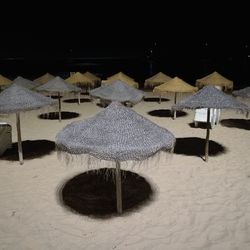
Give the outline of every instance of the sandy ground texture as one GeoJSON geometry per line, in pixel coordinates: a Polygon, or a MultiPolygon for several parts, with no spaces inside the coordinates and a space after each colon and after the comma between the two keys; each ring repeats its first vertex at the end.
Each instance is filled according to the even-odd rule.
{"type": "MultiPolygon", "coordinates": [[[[60,202],[58,190],[71,178],[87,171],[86,165],[76,166],[65,165],[58,159],[56,151],[52,150],[41,156],[25,159],[29,152],[24,153],[24,164],[20,165],[17,159],[0,159],[0,250],[76,250],[80,249],[95,250],[127,249],[132,250],[163,250],[167,249],[176,250],[250,250],[250,127],[249,120],[243,114],[228,110],[221,110],[220,123],[210,130],[211,152],[208,162],[204,161],[200,155],[204,150],[204,139],[207,132],[201,123],[196,129],[193,125],[194,111],[185,109],[174,121],[169,115],[169,110],[173,102],[173,97],[169,96],[160,103],[147,99],[135,105],[132,109],[173,133],[177,139],[175,151],[171,157],[158,159],[156,163],[136,166],[131,169],[122,164],[122,169],[131,171],[143,177],[152,188],[153,192],[151,200],[138,208],[125,213],[120,216],[116,215],[106,218],[97,218],[71,211],[60,202]]],[[[54,143],[56,134],[66,125],[74,121],[90,117],[104,109],[93,102],[85,101],[79,105],[73,102],[62,102],[62,111],[79,113],[79,116],[71,119],[56,120],[39,118],[41,111],[37,110],[21,113],[21,128],[23,141],[42,141],[44,146],[48,146],[48,142],[54,143]]],[[[0,121],[5,121],[12,125],[12,143],[17,142],[15,115],[5,115],[0,117],[0,121]]],[[[87,95],[81,97],[88,99],[87,95]]]]}

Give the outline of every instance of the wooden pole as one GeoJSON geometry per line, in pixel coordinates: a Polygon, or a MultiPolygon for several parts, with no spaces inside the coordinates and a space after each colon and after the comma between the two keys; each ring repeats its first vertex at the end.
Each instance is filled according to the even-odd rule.
{"type": "Polygon", "coordinates": [[[209,142],[210,126],[210,108],[208,108],[207,111],[207,124],[206,135],[205,150],[205,161],[208,161],[209,147],[209,142]]]}
{"type": "MultiPolygon", "coordinates": [[[[175,91],[174,98],[174,104],[176,104],[177,97],[177,93],[175,91]]],[[[174,110],[174,115],[173,119],[176,119],[176,112],[178,111],[174,110]]]]}
{"type": "Polygon", "coordinates": [[[78,95],[78,105],[80,105],[81,101],[80,97],[81,99],[81,92],[79,92],[78,95]]]}
{"type": "Polygon", "coordinates": [[[18,150],[19,158],[19,162],[22,166],[23,162],[24,164],[23,159],[22,143],[21,135],[20,122],[20,114],[18,113],[16,113],[16,125],[17,129],[18,145],[18,150]]]}
{"type": "Polygon", "coordinates": [[[121,180],[120,163],[121,162],[116,162],[116,192],[117,208],[117,213],[120,214],[122,213],[122,197],[121,180]]]}
{"type": "Polygon", "coordinates": [[[58,114],[59,116],[59,120],[61,123],[61,99],[60,92],[58,92],[58,98],[59,110],[58,114]]]}

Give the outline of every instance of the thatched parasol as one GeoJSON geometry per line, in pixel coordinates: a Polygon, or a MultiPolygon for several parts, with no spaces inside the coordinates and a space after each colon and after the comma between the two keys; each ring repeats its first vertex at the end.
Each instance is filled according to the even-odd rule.
{"type": "Polygon", "coordinates": [[[248,112],[250,108],[246,105],[240,102],[235,98],[219,90],[213,86],[209,85],[204,87],[196,93],[189,97],[184,100],[181,101],[172,107],[174,110],[179,109],[193,109],[206,108],[208,109],[207,116],[207,130],[205,150],[205,161],[208,161],[209,139],[209,134],[210,126],[209,128],[210,114],[210,108],[221,109],[232,109],[239,110],[243,112],[248,112]]]}
{"type": "Polygon", "coordinates": [[[14,84],[12,84],[12,85],[0,93],[0,113],[7,114],[12,113],[16,113],[16,121],[18,141],[18,146],[19,160],[20,164],[23,164],[23,158],[21,138],[20,119],[20,112],[31,110],[38,109],[42,107],[50,105],[55,104],[54,100],[50,98],[18,85],[14,84]]]}
{"type": "Polygon", "coordinates": [[[145,80],[144,84],[144,88],[153,88],[162,84],[172,79],[172,78],[162,72],[158,72],[158,73],[145,80]]]}
{"type": "Polygon", "coordinates": [[[95,85],[95,84],[94,80],[93,80],[85,75],[79,72],[77,72],[73,74],[69,77],[65,79],[65,82],[72,84],[75,84],[80,87],[85,87],[89,89],[94,87],[95,85]]]}
{"type": "Polygon", "coordinates": [[[103,80],[102,83],[102,85],[105,85],[112,84],[114,80],[118,80],[122,81],[131,87],[138,88],[139,88],[139,85],[135,80],[124,73],[123,72],[119,72],[107,78],[107,80],[103,80]]]}
{"type": "Polygon", "coordinates": [[[59,121],[61,121],[61,94],[63,93],[67,93],[71,92],[80,93],[81,91],[81,89],[80,88],[65,82],[61,77],[58,76],[56,77],[44,84],[36,88],[37,91],[44,91],[50,93],[54,93],[58,94],[59,114],[59,121]]]}
{"type": "Polygon", "coordinates": [[[12,84],[16,84],[16,85],[24,87],[29,89],[33,89],[40,85],[40,84],[30,80],[22,77],[23,76],[19,76],[17,77],[13,80],[12,84]]]}
{"type": "MultiPolygon", "coordinates": [[[[177,97],[177,93],[181,93],[194,92],[198,90],[198,88],[191,85],[186,82],[178,77],[174,77],[174,78],[158,86],[153,89],[153,93],[161,95],[160,96],[160,97],[164,94],[170,92],[174,93],[174,104],[176,104],[177,97]]],[[[176,112],[174,112],[174,120],[176,117],[176,112]]]]}
{"type": "Polygon", "coordinates": [[[90,91],[90,95],[93,97],[101,98],[99,99],[110,102],[113,101],[117,101],[123,103],[129,102],[130,103],[135,104],[141,101],[144,96],[144,92],[140,90],[131,87],[119,80],[115,80],[112,84],[99,87],[90,91]]]}
{"type": "Polygon", "coordinates": [[[250,98],[250,87],[245,87],[245,88],[233,91],[232,94],[232,95],[241,97],[246,98],[250,98]]]}
{"type": "Polygon", "coordinates": [[[0,74],[0,91],[2,87],[4,88],[11,84],[12,81],[9,79],[0,74]]]}
{"type": "Polygon", "coordinates": [[[233,88],[233,81],[228,79],[217,72],[215,70],[214,72],[202,78],[196,80],[196,85],[198,88],[202,88],[204,86],[211,85],[223,87],[226,89],[224,90],[232,90],[233,88]]]}
{"type": "Polygon", "coordinates": [[[46,83],[50,80],[54,79],[55,77],[55,76],[49,73],[45,73],[45,74],[35,79],[34,82],[41,84],[45,84],[46,83]]]}
{"type": "Polygon", "coordinates": [[[141,161],[150,157],[161,151],[172,151],[175,144],[175,138],[173,134],[166,129],[161,127],[118,102],[112,102],[108,107],[93,117],[85,120],[74,122],[68,125],[59,132],[56,137],[56,144],[59,155],[64,154],[72,156],[85,155],[89,155],[102,160],[111,161],[116,162],[116,181],[117,203],[117,209],[118,213],[122,213],[121,183],[120,166],[121,162],[130,161],[141,161]]]}
{"type": "Polygon", "coordinates": [[[101,78],[92,73],[88,71],[87,71],[84,73],[82,74],[86,76],[95,82],[95,85],[99,85],[101,82],[101,78]]]}

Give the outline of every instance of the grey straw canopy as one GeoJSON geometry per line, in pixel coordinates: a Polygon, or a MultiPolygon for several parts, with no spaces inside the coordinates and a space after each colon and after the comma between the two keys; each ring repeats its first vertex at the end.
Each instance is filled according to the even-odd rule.
{"type": "Polygon", "coordinates": [[[120,80],[115,80],[112,84],[99,87],[90,91],[89,94],[94,97],[100,98],[100,99],[109,101],[126,102],[130,102],[134,104],[140,102],[145,95],[143,91],[134,88],[127,85],[127,84],[120,80]]]}
{"type": "Polygon", "coordinates": [[[29,89],[33,89],[40,85],[39,83],[32,81],[28,79],[21,77],[23,76],[19,76],[17,77],[13,80],[12,84],[15,84],[29,89]]]}
{"type": "Polygon", "coordinates": [[[89,154],[99,159],[106,160],[110,160],[118,162],[130,160],[141,160],[145,159],[161,150],[170,151],[174,148],[175,142],[175,138],[173,134],[166,129],[161,127],[118,102],[113,102],[104,110],[103,110],[93,117],[85,120],[73,122],[61,130],[56,137],[56,145],[58,150],[70,153],[71,154],[89,154]]]}
{"type": "Polygon", "coordinates": [[[47,105],[55,104],[57,102],[51,98],[47,97],[36,92],[15,84],[11,84],[9,87],[0,93],[0,113],[15,113],[30,110],[37,109],[43,107],[47,105]]]}
{"type": "Polygon", "coordinates": [[[250,87],[245,87],[245,88],[238,90],[233,91],[232,93],[235,97],[236,96],[247,98],[250,98],[250,87]]]}
{"type": "Polygon", "coordinates": [[[208,108],[229,109],[235,109],[243,111],[247,111],[249,110],[248,106],[240,102],[235,98],[225,93],[211,85],[209,85],[204,87],[200,90],[194,94],[184,100],[181,101],[175,105],[172,106],[173,109],[182,109],[186,108],[189,109],[204,108],[208,108]]]}
{"type": "Polygon", "coordinates": [[[57,76],[56,77],[50,80],[46,83],[36,88],[36,90],[41,91],[52,92],[50,93],[57,92],[63,93],[66,92],[81,92],[81,88],[78,87],[71,84],[65,82],[61,77],[57,76]]]}

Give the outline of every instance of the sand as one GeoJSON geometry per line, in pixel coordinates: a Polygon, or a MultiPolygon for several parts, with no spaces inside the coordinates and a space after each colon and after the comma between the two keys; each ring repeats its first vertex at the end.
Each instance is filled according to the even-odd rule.
{"type": "MultiPolygon", "coordinates": [[[[161,250],[165,249],[176,250],[192,249],[199,250],[250,250],[250,134],[248,121],[245,129],[236,127],[224,126],[220,123],[211,130],[210,139],[215,143],[207,163],[199,155],[199,140],[204,139],[207,131],[201,126],[195,128],[189,124],[193,122],[194,111],[185,109],[186,115],[178,117],[174,120],[167,116],[160,117],[149,115],[148,112],[152,111],[169,109],[173,103],[172,98],[170,101],[154,102],[142,102],[134,106],[133,109],[159,125],[168,129],[173,133],[179,142],[179,150],[167,159],[159,159],[157,165],[145,166],[141,165],[132,169],[122,166],[124,170],[132,171],[143,177],[150,184],[154,191],[153,199],[137,209],[119,216],[102,219],[74,213],[63,206],[59,201],[58,192],[63,184],[75,176],[87,171],[85,166],[66,166],[59,160],[55,151],[33,159],[26,159],[24,154],[24,164],[20,165],[18,161],[0,159],[0,249],[9,250],[48,250],[76,250],[80,249],[97,250],[123,249],[136,250],[161,250]],[[187,148],[194,150],[185,150],[180,143],[186,138],[189,142],[187,148]]],[[[80,104],[62,102],[62,110],[79,113],[79,117],[60,121],[54,120],[39,119],[40,110],[29,111],[21,115],[22,140],[42,140],[55,141],[56,134],[66,125],[74,121],[90,117],[104,109],[91,102],[84,102],[80,104]]],[[[246,118],[243,114],[232,111],[221,111],[220,121],[243,122],[246,118]]],[[[12,125],[12,141],[17,142],[15,122],[15,115],[0,116],[0,121],[5,121],[12,125]]]]}

